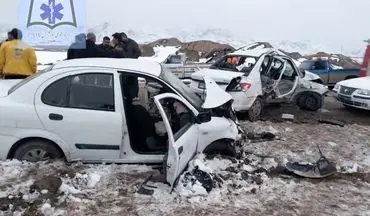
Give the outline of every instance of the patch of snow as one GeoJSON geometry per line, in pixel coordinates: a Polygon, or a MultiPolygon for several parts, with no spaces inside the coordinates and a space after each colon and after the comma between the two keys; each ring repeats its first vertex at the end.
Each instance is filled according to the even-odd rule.
{"type": "Polygon", "coordinates": [[[179,47],[171,46],[157,46],[153,48],[155,53],[155,55],[151,57],[139,57],[139,59],[146,59],[161,63],[166,60],[166,59],[169,55],[174,54],[179,50],[179,47]]]}
{"type": "Polygon", "coordinates": [[[89,175],[89,179],[87,185],[90,188],[94,187],[100,180],[101,179],[101,175],[100,175],[97,173],[92,173],[89,175]]]}
{"type": "Polygon", "coordinates": [[[67,58],[67,52],[63,52],[45,51],[35,51],[36,53],[37,59],[37,63],[44,65],[48,64],[52,64],[58,61],[61,61],[67,58]]]}
{"type": "Polygon", "coordinates": [[[331,67],[334,69],[343,69],[343,67],[332,64],[331,63],[331,67]]]}
{"type": "Polygon", "coordinates": [[[333,147],[337,146],[338,145],[334,142],[328,142],[329,145],[333,147]]]}
{"type": "Polygon", "coordinates": [[[40,209],[41,213],[45,216],[59,216],[64,215],[64,211],[60,210],[57,210],[48,203],[44,203],[41,207],[40,209]]]}

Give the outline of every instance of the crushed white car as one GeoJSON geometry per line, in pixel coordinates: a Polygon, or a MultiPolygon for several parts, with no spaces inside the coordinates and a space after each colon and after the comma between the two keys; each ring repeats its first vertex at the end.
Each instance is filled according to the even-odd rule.
{"type": "Polygon", "coordinates": [[[267,50],[262,50],[242,50],[231,53],[220,59],[216,62],[208,69],[202,69],[198,72],[192,74],[192,80],[190,87],[196,92],[201,95],[206,92],[203,77],[208,76],[214,80],[224,89],[231,94],[234,100],[233,107],[237,112],[247,112],[251,121],[257,120],[262,113],[264,105],[270,103],[284,103],[282,102],[294,103],[303,109],[315,111],[321,108],[323,101],[323,97],[328,91],[327,87],[318,83],[312,81],[317,79],[317,75],[311,74],[303,74],[296,66],[293,60],[289,57],[281,54],[271,49],[267,50]]]}
{"type": "Polygon", "coordinates": [[[36,161],[63,157],[69,161],[127,163],[162,163],[165,155],[167,182],[173,186],[178,176],[185,168],[190,160],[199,152],[234,154],[233,143],[241,137],[235,114],[231,108],[232,98],[213,81],[206,78],[207,97],[204,101],[174,75],[157,63],[143,60],[127,59],[79,59],[60,62],[24,80],[0,80],[0,160],[13,158],[21,160],[36,161]],[[135,87],[135,82],[139,83],[138,97],[133,98],[135,87]]]}
{"type": "Polygon", "coordinates": [[[335,98],[345,106],[348,107],[353,107],[366,110],[370,110],[370,76],[365,77],[357,78],[356,78],[339,82],[336,84],[333,90],[335,98]]]}

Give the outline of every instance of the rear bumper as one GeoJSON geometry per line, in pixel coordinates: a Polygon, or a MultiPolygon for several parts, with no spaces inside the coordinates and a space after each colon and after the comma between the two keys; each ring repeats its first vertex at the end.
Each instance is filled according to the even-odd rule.
{"type": "Polygon", "coordinates": [[[370,97],[354,94],[350,95],[339,94],[334,92],[334,95],[337,100],[343,104],[349,106],[367,110],[370,110],[370,97]]]}

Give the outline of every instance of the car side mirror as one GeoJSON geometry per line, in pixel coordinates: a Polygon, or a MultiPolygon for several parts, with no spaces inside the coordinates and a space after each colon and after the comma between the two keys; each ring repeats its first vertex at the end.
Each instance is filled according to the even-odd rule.
{"type": "Polygon", "coordinates": [[[198,124],[210,122],[211,121],[211,117],[212,117],[210,112],[208,111],[204,111],[206,112],[200,112],[197,117],[196,120],[197,118],[197,122],[198,124]]]}

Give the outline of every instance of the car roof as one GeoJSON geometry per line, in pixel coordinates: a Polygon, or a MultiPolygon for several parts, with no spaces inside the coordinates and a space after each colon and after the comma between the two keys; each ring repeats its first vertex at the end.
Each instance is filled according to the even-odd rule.
{"type": "Polygon", "coordinates": [[[53,67],[53,69],[56,69],[72,67],[87,67],[110,68],[125,71],[125,70],[130,71],[138,71],[146,73],[151,75],[158,76],[160,75],[162,69],[160,64],[156,62],[148,60],[139,59],[117,58],[79,58],[81,59],[76,59],[61,61],[56,63],[53,67]]]}
{"type": "Polygon", "coordinates": [[[227,54],[228,55],[237,55],[248,56],[257,57],[261,56],[261,55],[272,51],[276,51],[275,49],[271,48],[266,48],[262,49],[255,49],[251,50],[241,49],[231,53],[227,54]]]}

